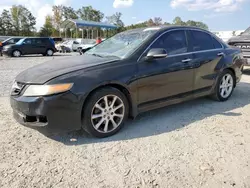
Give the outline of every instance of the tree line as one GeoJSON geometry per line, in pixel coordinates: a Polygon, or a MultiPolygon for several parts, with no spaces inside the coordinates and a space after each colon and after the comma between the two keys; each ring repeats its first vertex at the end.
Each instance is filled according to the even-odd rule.
{"type": "MultiPolygon", "coordinates": [[[[79,19],[91,21],[102,22],[106,22],[118,26],[118,29],[109,32],[109,35],[112,35],[118,32],[124,31],[130,29],[145,27],[149,26],[172,25],[193,26],[202,28],[208,30],[208,26],[204,23],[191,20],[185,22],[179,17],[175,18],[172,23],[164,22],[161,17],[150,18],[149,20],[139,23],[126,26],[122,20],[122,13],[118,12],[110,16],[106,16],[99,10],[94,9],[92,6],[84,6],[76,10],[71,7],[61,5],[52,7],[53,13],[52,15],[47,15],[45,21],[44,25],[37,32],[36,27],[36,19],[30,11],[25,7],[21,5],[14,5],[8,10],[4,9],[0,16],[0,35],[13,36],[43,36],[60,37],[60,25],[64,20],[69,19],[79,19]]],[[[70,33],[75,37],[81,37],[81,33],[67,29],[66,33],[68,37],[70,33]]],[[[105,32],[99,29],[99,33],[105,32]]],[[[103,35],[107,35],[107,33],[103,33],[103,35]]]]}

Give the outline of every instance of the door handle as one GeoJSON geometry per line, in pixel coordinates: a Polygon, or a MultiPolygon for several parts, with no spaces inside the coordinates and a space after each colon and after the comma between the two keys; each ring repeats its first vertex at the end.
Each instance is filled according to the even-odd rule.
{"type": "Polygon", "coordinates": [[[191,61],[192,59],[189,58],[187,59],[182,60],[182,63],[187,63],[191,61]]]}
{"type": "Polygon", "coordinates": [[[216,55],[221,56],[223,56],[226,55],[222,52],[220,52],[216,55]]]}

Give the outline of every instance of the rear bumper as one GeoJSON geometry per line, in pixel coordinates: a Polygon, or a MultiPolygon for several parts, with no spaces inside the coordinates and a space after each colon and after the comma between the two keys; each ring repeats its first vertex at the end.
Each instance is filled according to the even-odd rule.
{"type": "Polygon", "coordinates": [[[44,97],[26,97],[20,96],[16,97],[11,95],[10,100],[11,106],[13,110],[13,115],[17,122],[25,126],[40,130],[43,132],[46,128],[46,132],[55,132],[53,131],[59,132],[64,131],[79,130],[81,127],[81,113],[82,109],[81,104],[78,100],[77,97],[70,92],[66,93],[44,97]]]}

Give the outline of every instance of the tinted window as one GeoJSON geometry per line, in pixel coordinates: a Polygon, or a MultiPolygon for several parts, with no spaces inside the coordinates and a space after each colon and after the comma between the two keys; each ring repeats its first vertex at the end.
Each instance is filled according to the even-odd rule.
{"type": "Polygon", "coordinates": [[[19,38],[15,38],[14,41],[15,44],[17,42],[21,39],[19,38]]]}
{"type": "Polygon", "coordinates": [[[12,44],[15,43],[14,40],[15,39],[10,39],[8,42],[8,44],[12,44]]]}
{"type": "Polygon", "coordinates": [[[214,46],[216,49],[221,48],[222,48],[221,42],[220,44],[213,36],[212,38],[214,46]]]}
{"type": "Polygon", "coordinates": [[[179,54],[187,52],[188,46],[187,48],[187,43],[186,38],[185,31],[181,31],[181,30],[179,31],[172,31],[167,33],[163,35],[155,42],[153,44],[150,48],[163,48],[166,50],[168,55],[172,55],[179,54]]]}
{"type": "Polygon", "coordinates": [[[32,39],[32,44],[42,44],[42,40],[40,39],[32,39]]]}
{"type": "Polygon", "coordinates": [[[31,44],[31,42],[32,44],[31,39],[25,39],[23,42],[23,44],[31,44]]]}
{"type": "Polygon", "coordinates": [[[73,44],[80,44],[76,41],[74,41],[73,44]]]}
{"type": "Polygon", "coordinates": [[[193,49],[193,51],[197,51],[206,50],[214,49],[214,45],[212,39],[212,37],[208,34],[204,32],[199,31],[195,31],[193,30],[191,31],[190,31],[192,39],[193,49]]]}

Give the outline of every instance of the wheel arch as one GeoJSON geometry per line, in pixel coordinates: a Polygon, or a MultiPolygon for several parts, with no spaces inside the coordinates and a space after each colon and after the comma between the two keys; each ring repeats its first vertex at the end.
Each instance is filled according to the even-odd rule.
{"type": "Polygon", "coordinates": [[[19,49],[13,49],[11,53],[12,57],[14,52],[15,51],[19,51],[22,56],[23,54],[23,52],[19,49]]]}
{"type": "Polygon", "coordinates": [[[222,71],[227,70],[228,70],[232,72],[234,76],[234,87],[236,87],[236,75],[235,71],[232,67],[228,67],[226,68],[222,71]]]}
{"type": "Polygon", "coordinates": [[[83,114],[83,110],[85,105],[86,105],[86,101],[88,101],[88,100],[93,94],[94,93],[99,90],[106,87],[110,87],[114,88],[118,90],[124,94],[128,101],[129,107],[129,117],[131,118],[135,118],[137,114],[137,109],[135,104],[131,93],[127,87],[122,84],[118,83],[107,83],[100,85],[90,91],[87,95],[87,96],[84,101],[82,107],[82,113],[80,114],[83,114]]]}

